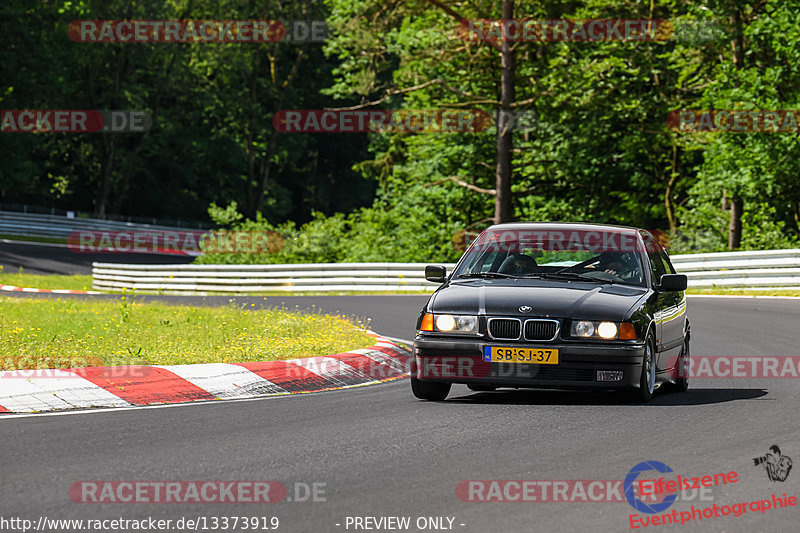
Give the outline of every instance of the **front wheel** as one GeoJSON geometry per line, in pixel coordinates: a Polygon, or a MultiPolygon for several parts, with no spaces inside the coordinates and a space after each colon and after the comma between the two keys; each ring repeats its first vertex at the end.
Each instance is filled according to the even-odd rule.
{"type": "Polygon", "coordinates": [[[634,391],[632,395],[633,402],[641,403],[648,403],[652,398],[655,385],[655,373],[656,375],[654,355],[655,349],[652,334],[648,334],[645,344],[645,349],[640,377],[639,388],[634,391]]]}
{"type": "Polygon", "coordinates": [[[411,377],[411,386],[414,396],[423,400],[434,401],[441,401],[446,398],[451,388],[451,384],[449,383],[430,382],[422,381],[414,377],[411,377]]]}
{"type": "Polygon", "coordinates": [[[686,392],[689,387],[689,379],[688,381],[690,365],[690,342],[688,333],[686,333],[681,355],[678,363],[680,366],[679,377],[675,382],[675,390],[679,392],[686,392]]]}

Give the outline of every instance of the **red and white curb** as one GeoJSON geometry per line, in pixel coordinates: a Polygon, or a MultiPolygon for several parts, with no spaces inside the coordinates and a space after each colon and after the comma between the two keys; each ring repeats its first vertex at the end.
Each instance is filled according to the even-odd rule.
{"type": "Polygon", "coordinates": [[[0,413],[26,413],[100,407],[125,407],[209,400],[240,399],[314,392],[370,385],[407,376],[410,370],[411,352],[400,344],[371,333],[377,340],[372,347],[334,355],[277,361],[238,363],[217,363],[163,366],[124,366],[42,370],[20,370],[0,372],[0,413]]]}
{"type": "Polygon", "coordinates": [[[0,284],[0,291],[16,292],[37,293],[71,294],[102,294],[101,292],[95,291],[74,290],[58,289],[23,288],[10,285],[6,285],[0,284]]]}

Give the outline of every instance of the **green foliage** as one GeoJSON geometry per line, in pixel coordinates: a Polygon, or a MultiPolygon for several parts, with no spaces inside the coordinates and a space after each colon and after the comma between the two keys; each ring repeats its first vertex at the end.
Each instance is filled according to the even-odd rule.
{"type": "MultiPolygon", "coordinates": [[[[0,102],[4,109],[146,109],[155,120],[148,134],[0,135],[0,201],[164,217],[205,218],[225,228],[282,233],[286,247],[273,255],[208,254],[201,262],[446,261],[459,256],[450,241],[456,231],[485,229],[494,213],[497,153],[497,126],[466,133],[287,134],[276,132],[271,121],[277,110],[361,106],[395,109],[470,109],[494,115],[499,107],[501,66],[497,49],[485,42],[464,39],[453,13],[466,19],[500,19],[502,1],[451,2],[356,0],[296,1],[204,0],[39,2],[8,0],[0,3],[0,15],[15,22],[0,32],[0,102]],[[78,19],[261,19],[278,17],[282,19],[325,19],[332,31],[325,44],[187,44],[133,45],[74,43],[67,38],[67,21],[78,19]]],[[[652,42],[515,42],[515,111],[527,113],[527,127],[514,130],[512,192],[515,219],[617,223],[671,231],[673,252],[726,250],[730,214],[720,208],[723,195],[744,200],[742,249],[796,246],[800,216],[800,137],[795,133],[695,133],[669,129],[666,114],[681,109],[799,109],[800,101],[800,4],[782,1],[709,0],[701,4],[671,0],[623,4],[607,0],[515,0],[515,17],[531,19],[669,19],[678,29],[677,38],[652,42]]]]}
{"type": "Polygon", "coordinates": [[[218,207],[214,202],[209,206],[208,211],[209,216],[214,223],[223,227],[228,227],[242,220],[243,216],[237,209],[238,208],[237,203],[234,201],[224,208],[218,207]]]}
{"type": "Polygon", "coordinates": [[[230,229],[235,231],[256,232],[276,231],[284,237],[286,245],[277,253],[221,253],[203,254],[195,262],[209,264],[262,264],[352,262],[425,262],[434,258],[438,261],[454,261],[461,255],[451,244],[452,236],[458,228],[458,224],[442,224],[437,211],[421,206],[403,208],[384,206],[368,207],[346,216],[340,213],[327,218],[321,213],[315,211],[313,220],[298,228],[292,221],[275,226],[262,217],[233,224],[230,229]]]}
{"type": "Polygon", "coordinates": [[[272,115],[279,109],[315,109],[328,104],[318,91],[330,84],[334,63],[324,57],[321,44],[251,43],[175,43],[137,44],[72,42],[66,28],[71,20],[166,19],[268,19],[305,20],[326,18],[326,6],[310,0],[291,2],[236,0],[141,0],[89,0],[78,2],[29,2],[25,0],[0,1],[0,15],[10,22],[0,34],[0,101],[3,109],[143,109],[154,118],[148,133],[0,134],[0,202],[37,204],[77,210],[166,218],[203,219],[208,205],[236,202],[250,218],[260,209],[275,223],[289,219],[308,220],[313,209],[325,212],[347,211],[369,204],[375,187],[351,168],[354,161],[364,157],[367,140],[356,136],[343,144],[333,136],[278,134],[272,126],[272,115]]]}

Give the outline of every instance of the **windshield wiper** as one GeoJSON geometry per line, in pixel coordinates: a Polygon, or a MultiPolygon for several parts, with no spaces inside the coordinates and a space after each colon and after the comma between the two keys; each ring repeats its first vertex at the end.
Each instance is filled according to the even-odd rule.
{"type": "Polygon", "coordinates": [[[564,279],[571,280],[590,281],[613,284],[613,280],[597,278],[587,273],[581,273],[559,271],[555,272],[544,272],[532,274],[524,277],[539,277],[545,279],[564,279]]]}
{"type": "Polygon", "coordinates": [[[458,275],[459,278],[515,278],[519,276],[517,276],[496,272],[472,272],[466,273],[458,275]]]}

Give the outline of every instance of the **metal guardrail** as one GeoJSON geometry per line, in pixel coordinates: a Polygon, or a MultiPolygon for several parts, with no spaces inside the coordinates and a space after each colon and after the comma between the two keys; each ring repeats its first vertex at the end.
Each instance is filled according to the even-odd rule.
{"type": "MultiPolygon", "coordinates": [[[[426,281],[423,276],[426,263],[342,263],[320,264],[244,265],[143,265],[100,263],[93,263],[93,287],[97,290],[116,290],[129,289],[202,294],[210,292],[255,292],[276,291],[280,292],[407,291],[434,291],[440,284],[426,281]]],[[[444,264],[450,270],[455,264],[444,264]]]]}
{"type": "MultiPolygon", "coordinates": [[[[325,264],[239,265],[140,265],[105,263],[93,263],[93,287],[97,290],[119,291],[125,288],[129,289],[201,294],[211,292],[255,292],[274,291],[281,292],[404,291],[434,291],[439,284],[424,280],[424,263],[347,263],[325,264]]],[[[687,274],[691,288],[794,288],[800,286],[800,250],[784,250],[677,255],[670,257],[678,272],[687,274]]],[[[445,264],[449,272],[455,264],[445,264]]]]}
{"type": "Polygon", "coordinates": [[[22,213],[6,211],[0,211],[0,234],[22,236],[65,238],[74,231],[181,231],[193,230],[198,228],[177,227],[87,218],[70,218],[65,216],[41,214],[22,213]]]}
{"type": "MultiPolygon", "coordinates": [[[[102,217],[102,221],[113,221],[145,225],[169,227],[176,227],[186,229],[203,229],[209,226],[209,221],[185,220],[179,219],[135,216],[110,213],[102,217]]],[[[19,204],[0,202],[0,212],[12,213],[20,215],[48,215],[66,218],[91,219],[97,220],[91,212],[76,210],[69,210],[52,207],[46,207],[38,205],[19,204]]]]}
{"type": "Polygon", "coordinates": [[[715,287],[728,288],[770,289],[781,288],[795,288],[800,286],[800,249],[752,251],[675,255],[670,258],[678,272],[687,274],[690,288],[711,288],[715,287]]]}

